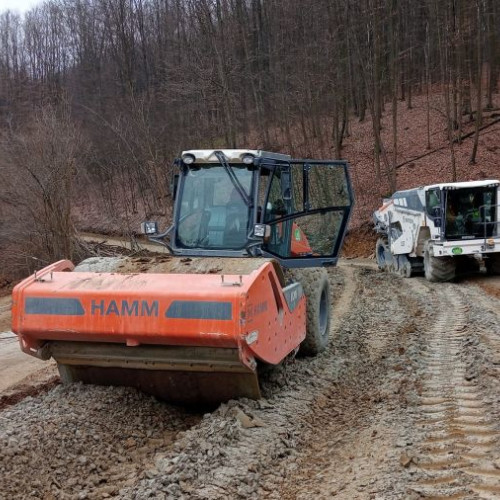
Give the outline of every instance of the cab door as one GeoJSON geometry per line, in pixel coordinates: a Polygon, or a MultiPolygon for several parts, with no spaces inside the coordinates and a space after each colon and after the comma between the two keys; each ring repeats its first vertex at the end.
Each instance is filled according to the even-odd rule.
{"type": "Polygon", "coordinates": [[[268,189],[264,213],[264,223],[270,226],[270,237],[262,247],[264,252],[276,258],[286,267],[309,267],[333,265],[337,262],[353,204],[353,195],[346,161],[291,160],[288,167],[281,166],[279,170],[273,172],[268,189]]]}

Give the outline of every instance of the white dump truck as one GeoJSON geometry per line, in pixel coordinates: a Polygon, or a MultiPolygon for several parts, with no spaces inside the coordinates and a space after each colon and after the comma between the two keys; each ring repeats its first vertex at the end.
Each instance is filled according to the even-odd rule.
{"type": "Polygon", "coordinates": [[[411,277],[414,273],[423,272],[429,281],[451,281],[459,272],[476,271],[483,264],[488,272],[500,273],[500,237],[498,224],[500,219],[499,190],[500,181],[496,180],[475,181],[435,184],[396,192],[389,198],[383,200],[382,206],[373,213],[375,231],[381,235],[376,244],[375,255],[379,269],[399,274],[405,277],[411,277]]]}

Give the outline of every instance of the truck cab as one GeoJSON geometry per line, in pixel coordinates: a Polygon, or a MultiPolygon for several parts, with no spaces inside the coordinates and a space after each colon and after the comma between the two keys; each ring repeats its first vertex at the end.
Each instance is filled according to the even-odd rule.
{"type": "Polygon", "coordinates": [[[426,207],[427,215],[436,227],[439,238],[443,240],[471,240],[479,238],[489,238],[497,235],[498,231],[497,225],[498,217],[497,199],[498,181],[476,181],[450,184],[439,184],[426,188],[426,207]]]}

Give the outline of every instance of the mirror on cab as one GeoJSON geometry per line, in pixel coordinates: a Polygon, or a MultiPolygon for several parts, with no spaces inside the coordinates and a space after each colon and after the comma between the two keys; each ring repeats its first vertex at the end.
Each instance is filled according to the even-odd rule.
{"type": "Polygon", "coordinates": [[[154,235],[159,233],[158,227],[159,227],[157,221],[144,221],[146,222],[142,222],[140,226],[140,230],[141,234],[147,235],[149,236],[154,235]]]}

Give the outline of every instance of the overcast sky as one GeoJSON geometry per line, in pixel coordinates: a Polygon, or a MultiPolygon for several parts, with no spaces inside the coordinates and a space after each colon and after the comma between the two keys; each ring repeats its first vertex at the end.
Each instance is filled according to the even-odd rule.
{"type": "Polygon", "coordinates": [[[8,10],[18,11],[19,13],[23,13],[28,10],[35,5],[42,2],[42,0],[0,0],[0,12],[8,10]]]}

